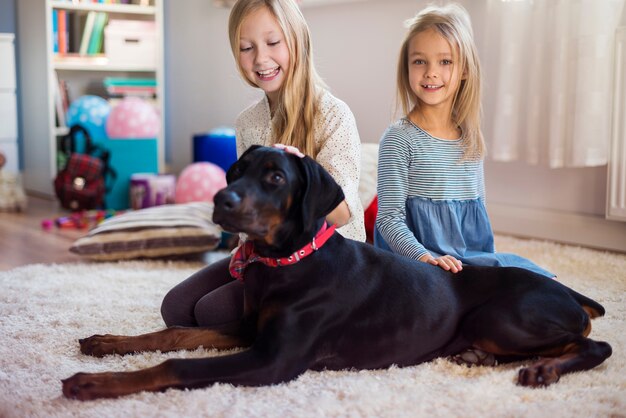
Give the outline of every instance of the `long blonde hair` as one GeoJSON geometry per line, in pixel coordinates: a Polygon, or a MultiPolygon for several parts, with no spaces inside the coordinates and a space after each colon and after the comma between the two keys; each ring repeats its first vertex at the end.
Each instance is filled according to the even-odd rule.
{"type": "Polygon", "coordinates": [[[258,87],[246,77],[239,60],[240,46],[240,31],[243,20],[252,12],[264,7],[275,17],[284,35],[289,52],[290,62],[285,80],[279,92],[279,98],[273,118],[274,143],[278,143],[295,146],[314,159],[317,155],[319,148],[315,142],[314,123],[319,111],[319,102],[320,94],[325,85],[315,70],[309,28],[297,4],[292,0],[238,0],[231,11],[229,19],[229,35],[232,52],[238,67],[239,72],[247,83],[254,87],[258,87]]]}
{"type": "Polygon", "coordinates": [[[465,79],[461,80],[458,90],[453,102],[451,118],[463,130],[464,158],[481,158],[487,153],[481,129],[481,73],[479,59],[473,38],[473,34],[469,15],[463,7],[457,4],[449,4],[445,6],[430,6],[424,9],[413,18],[407,21],[409,30],[401,47],[397,71],[397,99],[402,108],[403,113],[407,115],[415,108],[419,108],[419,100],[411,88],[408,72],[409,67],[408,56],[409,45],[413,37],[417,34],[432,28],[445,38],[457,53],[461,74],[465,74],[465,79]]]}

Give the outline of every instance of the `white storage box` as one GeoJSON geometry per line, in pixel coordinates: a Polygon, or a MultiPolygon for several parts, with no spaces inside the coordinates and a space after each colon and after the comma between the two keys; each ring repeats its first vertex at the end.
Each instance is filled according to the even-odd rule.
{"type": "Polygon", "coordinates": [[[154,21],[125,20],[111,20],[105,29],[105,41],[104,46],[106,55],[109,59],[110,64],[117,65],[125,65],[155,67],[157,63],[156,30],[156,25],[154,21]]]}

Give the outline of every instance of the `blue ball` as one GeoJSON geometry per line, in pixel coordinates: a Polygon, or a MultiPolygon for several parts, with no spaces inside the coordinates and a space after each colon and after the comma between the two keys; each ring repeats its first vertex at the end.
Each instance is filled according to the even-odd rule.
{"type": "Polygon", "coordinates": [[[111,108],[108,101],[98,96],[86,95],[78,98],[71,103],[67,115],[67,124],[69,128],[75,125],[80,125],[86,129],[94,142],[100,142],[107,139],[106,128],[106,121],[109,115],[111,108]]]}

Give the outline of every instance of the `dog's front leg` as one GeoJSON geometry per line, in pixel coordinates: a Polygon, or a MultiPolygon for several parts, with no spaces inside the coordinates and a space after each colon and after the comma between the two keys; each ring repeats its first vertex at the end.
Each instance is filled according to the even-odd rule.
{"type": "Polygon", "coordinates": [[[249,340],[241,335],[239,322],[222,326],[207,328],[198,328],[172,327],[156,332],[135,336],[95,335],[79,340],[80,349],[83,354],[99,357],[110,354],[118,354],[122,355],[142,351],[171,351],[183,349],[195,349],[201,346],[208,348],[226,349],[245,346],[249,345],[249,340]]]}
{"type": "Polygon", "coordinates": [[[168,388],[195,388],[204,387],[217,382],[230,383],[235,385],[256,386],[273,384],[293,379],[306,368],[285,367],[285,363],[281,357],[263,355],[253,348],[236,354],[209,358],[191,359],[170,359],[157,366],[142,370],[129,372],[79,373],[63,381],[63,395],[68,398],[83,400],[91,400],[101,398],[114,398],[144,391],[162,391],[168,388]]]}
{"type": "Polygon", "coordinates": [[[82,400],[92,400],[102,398],[114,398],[144,391],[160,391],[175,386],[178,382],[171,369],[171,365],[167,361],[157,366],[141,370],[130,372],[81,373],[77,373],[69,378],[62,381],[62,387],[63,395],[68,398],[82,400]]]}

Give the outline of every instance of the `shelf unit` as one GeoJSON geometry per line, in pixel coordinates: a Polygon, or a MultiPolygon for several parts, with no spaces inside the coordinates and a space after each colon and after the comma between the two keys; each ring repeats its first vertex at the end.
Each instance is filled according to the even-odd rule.
{"type": "Polygon", "coordinates": [[[55,87],[57,78],[66,80],[70,88],[70,99],[73,100],[84,94],[91,94],[90,89],[106,77],[152,77],[156,79],[156,106],[161,118],[160,134],[157,139],[158,165],[160,173],[165,169],[164,146],[164,100],[163,0],[151,0],[150,5],[74,2],[55,0],[21,0],[17,3],[18,31],[20,64],[22,131],[24,163],[24,185],[27,191],[38,195],[53,196],[52,180],[56,174],[56,137],[66,131],[56,126],[55,101],[55,87]],[[107,55],[61,57],[53,52],[52,10],[65,10],[69,13],[105,12],[113,19],[151,20],[155,22],[157,59],[154,66],[121,65],[109,62],[107,55]]]}
{"type": "Polygon", "coordinates": [[[6,165],[1,169],[16,174],[18,170],[17,126],[16,85],[15,66],[14,37],[12,33],[0,33],[0,61],[2,64],[0,67],[0,121],[0,150],[4,155],[6,159],[6,165]]]}

